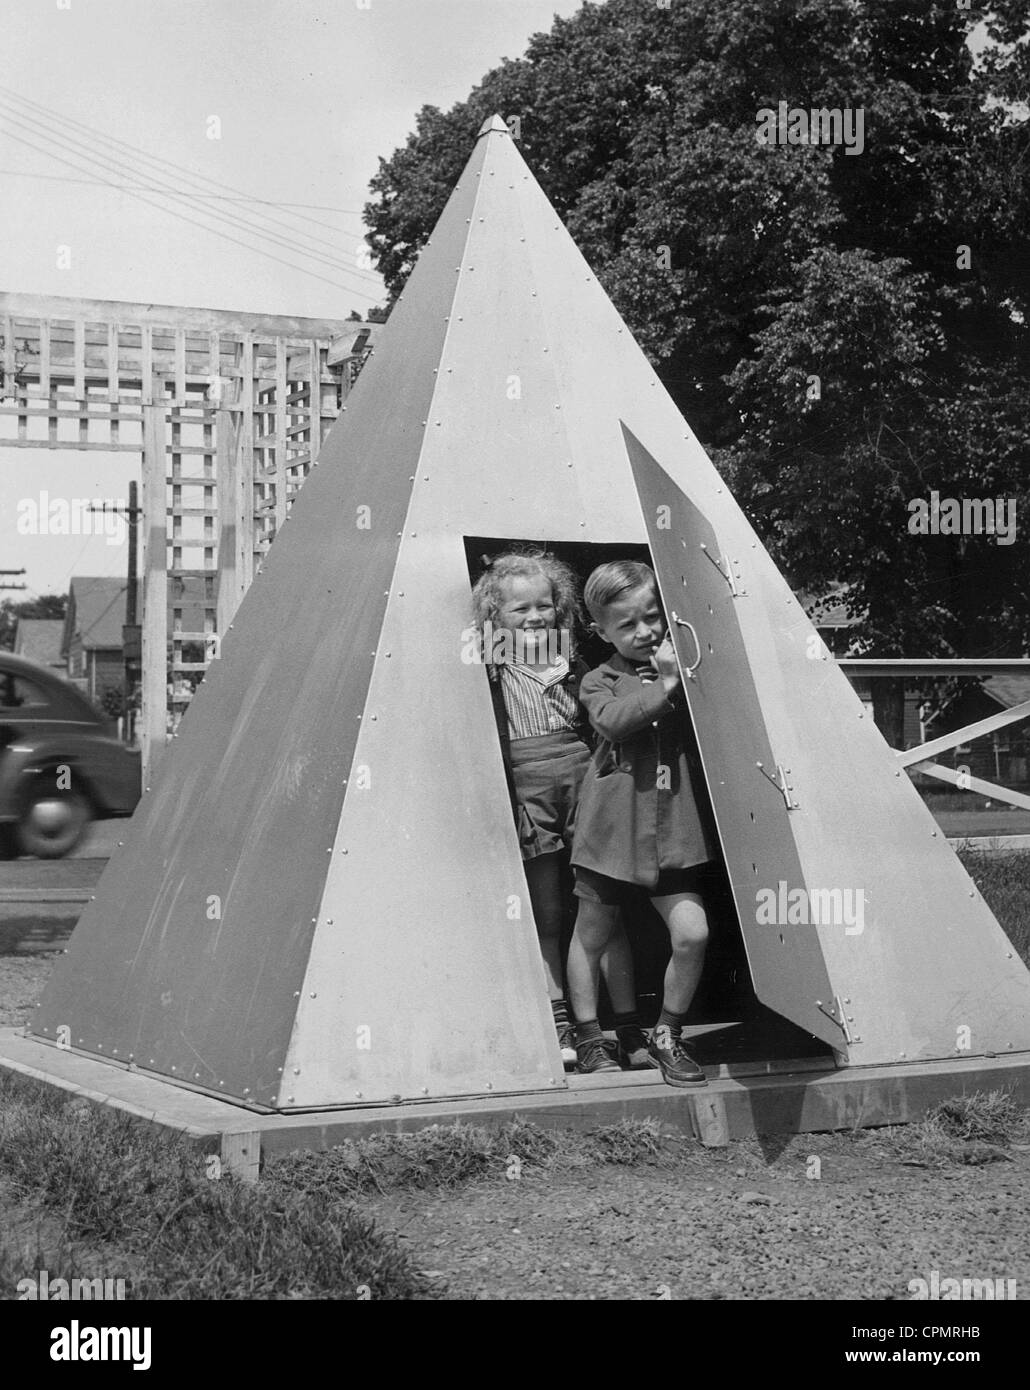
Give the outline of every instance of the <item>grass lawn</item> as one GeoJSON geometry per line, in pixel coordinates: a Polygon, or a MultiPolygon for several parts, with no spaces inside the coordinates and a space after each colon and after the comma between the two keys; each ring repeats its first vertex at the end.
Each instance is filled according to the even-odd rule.
{"type": "MultiPolygon", "coordinates": [[[[652,1121],[625,1123],[588,1132],[544,1129],[520,1122],[493,1131],[467,1126],[434,1127],[412,1135],[383,1135],[322,1153],[297,1153],[269,1160],[260,1184],[248,1185],[211,1172],[203,1154],[184,1141],[175,1142],[136,1121],[15,1076],[0,1072],[0,1299],[15,1299],[18,1281],[46,1269],[51,1279],[124,1278],[129,1299],[425,1299],[447,1293],[392,1232],[371,1220],[362,1208],[413,1192],[477,1190],[525,1175],[546,1181],[595,1175],[661,1169],[684,1174],[720,1160],[689,1139],[665,1133],[652,1121]]],[[[899,1164],[918,1169],[1010,1163],[1027,1149],[1028,1118],[1003,1095],[956,1098],[917,1125],[879,1135],[899,1164]]],[[[1030,964],[1030,854],[991,855],[963,851],[962,860],[1024,961],[1030,964]]]]}

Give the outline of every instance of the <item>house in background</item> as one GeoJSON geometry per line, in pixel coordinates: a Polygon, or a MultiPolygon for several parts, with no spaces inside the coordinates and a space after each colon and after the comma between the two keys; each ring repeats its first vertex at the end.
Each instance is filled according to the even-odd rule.
{"type": "MultiPolygon", "coordinates": [[[[68,679],[89,698],[99,705],[106,690],[112,687],[124,693],[125,663],[122,631],[126,618],[127,579],[114,577],[79,577],[72,578],[62,640],[68,679]]],[[[141,584],[137,581],[137,603],[141,602],[141,584]]]]}
{"type": "Polygon", "coordinates": [[[65,676],[65,661],[62,651],[65,622],[60,618],[47,619],[27,618],[21,617],[17,621],[13,651],[15,655],[26,657],[65,676]]]}
{"type": "MultiPolygon", "coordinates": [[[[971,775],[1024,792],[1030,782],[1030,719],[1011,724],[939,756],[937,761],[953,768],[967,767],[971,775]]],[[[964,682],[952,699],[930,715],[927,724],[927,738],[934,738],[1030,701],[1030,674],[1014,672],[984,678],[983,686],[977,687],[970,682],[964,682]]]]}

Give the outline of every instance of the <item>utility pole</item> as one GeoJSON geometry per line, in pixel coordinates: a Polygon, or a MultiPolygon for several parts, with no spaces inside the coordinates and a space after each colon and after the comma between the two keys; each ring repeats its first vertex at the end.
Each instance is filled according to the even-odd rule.
{"type": "MultiPolygon", "coordinates": [[[[0,577],[0,589],[15,590],[20,590],[24,591],[27,587],[24,583],[19,584],[5,583],[0,577]]],[[[0,576],[23,575],[27,572],[22,568],[16,570],[0,569],[0,576]]]]}
{"type": "Polygon", "coordinates": [[[128,522],[128,564],[125,621],[122,627],[122,636],[124,669],[123,680],[127,711],[133,699],[142,677],[141,654],[141,629],[137,614],[137,593],[138,539],[137,522],[141,512],[138,502],[138,483],[130,480],[128,505],[124,507],[105,503],[100,506],[90,506],[89,511],[103,513],[114,512],[125,516],[128,522]]]}

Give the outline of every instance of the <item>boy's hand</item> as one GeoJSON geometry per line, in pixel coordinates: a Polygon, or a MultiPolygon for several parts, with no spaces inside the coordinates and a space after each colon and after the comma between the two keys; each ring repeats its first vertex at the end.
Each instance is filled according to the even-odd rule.
{"type": "Polygon", "coordinates": [[[657,672],[662,679],[667,693],[671,693],[680,682],[680,675],[676,656],[671,638],[668,633],[652,655],[651,662],[657,672]]]}

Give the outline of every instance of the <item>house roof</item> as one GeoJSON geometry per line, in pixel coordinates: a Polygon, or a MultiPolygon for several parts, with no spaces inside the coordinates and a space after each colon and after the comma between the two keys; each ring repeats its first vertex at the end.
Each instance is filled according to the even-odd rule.
{"type": "Polygon", "coordinates": [[[49,619],[19,618],[15,636],[14,653],[44,665],[57,667],[62,665],[62,639],[66,620],[61,618],[49,619]]]}
{"type": "Polygon", "coordinates": [[[1004,708],[1009,709],[1019,704],[1030,700],[1030,670],[1025,674],[1014,672],[992,676],[986,679],[984,686],[984,692],[1004,708]]]}
{"type": "MultiPolygon", "coordinates": [[[[65,638],[66,644],[77,632],[85,649],[122,649],[122,627],[125,621],[128,580],[110,576],[100,577],[79,577],[72,578],[65,638]]],[[[138,604],[141,600],[141,583],[137,581],[138,604]]]]}

